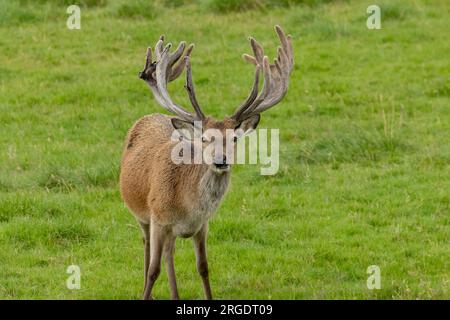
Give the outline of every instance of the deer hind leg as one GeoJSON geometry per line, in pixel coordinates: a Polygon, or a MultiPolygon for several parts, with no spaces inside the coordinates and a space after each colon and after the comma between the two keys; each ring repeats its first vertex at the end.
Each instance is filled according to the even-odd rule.
{"type": "Polygon", "coordinates": [[[139,221],[142,231],[143,235],[144,255],[144,292],[147,284],[148,275],[148,271],[150,260],[150,224],[149,224],[139,221]]]}
{"type": "Polygon", "coordinates": [[[172,235],[169,235],[164,245],[164,254],[165,256],[167,273],[170,287],[171,295],[171,299],[176,300],[180,299],[179,298],[177,287],[175,272],[174,265],[174,259],[175,245],[176,237],[172,235]]]}
{"type": "Polygon", "coordinates": [[[209,274],[207,258],[206,251],[206,242],[208,225],[206,222],[202,227],[200,231],[194,236],[193,241],[194,239],[194,246],[196,255],[197,265],[197,269],[202,279],[205,295],[206,299],[211,300],[212,296],[210,284],[209,279],[209,274]]]}
{"type": "Polygon", "coordinates": [[[143,299],[146,300],[151,299],[151,292],[155,282],[160,274],[161,264],[161,258],[165,241],[167,237],[167,234],[163,227],[160,226],[152,221],[150,228],[150,240],[151,244],[150,249],[150,260],[147,275],[147,279],[144,292],[143,299]]]}

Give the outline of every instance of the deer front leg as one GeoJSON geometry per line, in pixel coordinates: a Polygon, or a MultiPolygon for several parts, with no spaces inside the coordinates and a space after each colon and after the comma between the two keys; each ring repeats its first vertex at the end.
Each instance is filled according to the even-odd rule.
{"type": "Polygon", "coordinates": [[[142,223],[144,222],[139,221],[142,231],[143,235],[144,255],[144,292],[147,284],[148,272],[148,271],[150,260],[150,224],[142,223]]]}
{"type": "Polygon", "coordinates": [[[151,299],[151,292],[155,282],[160,274],[161,262],[161,258],[164,244],[166,237],[166,232],[162,227],[155,223],[151,221],[150,232],[150,239],[151,243],[150,250],[150,261],[147,274],[147,279],[146,286],[144,292],[143,299],[146,300],[151,299]]]}
{"type": "Polygon", "coordinates": [[[206,222],[202,227],[200,231],[194,236],[194,246],[196,255],[197,265],[197,269],[202,279],[205,296],[207,300],[211,300],[212,296],[209,279],[209,274],[207,258],[206,251],[206,241],[208,226],[206,222]]]}
{"type": "Polygon", "coordinates": [[[170,234],[166,240],[164,247],[164,251],[166,263],[167,273],[170,287],[171,295],[171,299],[174,300],[178,300],[179,298],[177,287],[175,272],[174,265],[174,259],[175,245],[176,237],[171,235],[170,234]]]}

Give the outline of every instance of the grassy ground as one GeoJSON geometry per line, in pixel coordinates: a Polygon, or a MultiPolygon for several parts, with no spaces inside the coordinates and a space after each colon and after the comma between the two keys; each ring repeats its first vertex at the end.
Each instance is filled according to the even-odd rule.
{"type": "MultiPolygon", "coordinates": [[[[128,128],[141,116],[160,111],[144,83],[136,78],[142,67],[145,51],[163,33],[175,43],[184,39],[197,43],[192,61],[198,97],[207,112],[218,117],[231,113],[250,89],[253,71],[239,56],[250,49],[245,38],[251,34],[261,41],[273,56],[276,42],[272,27],[277,22],[294,35],[297,64],[288,95],[282,104],[264,114],[260,128],[280,128],[280,171],[274,177],[259,176],[259,166],[235,166],[230,191],[210,225],[209,254],[212,286],[216,298],[242,299],[351,299],[449,299],[450,125],[450,59],[449,9],[447,1],[377,1],[382,10],[382,30],[366,29],[366,7],[374,1],[341,1],[320,5],[258,8],[243,12],[219,12],[207,3],[165,6],[143,1],[84,1],[81,30],[67,30],[65,6],[56,5],[57,1],[0,1],[0,299],[138,299],[141,295],[143,254],[139,228],[123,204],[118,191],[118,173],[123,139],[128,128]],[[65,287],[67,265],[78,264],[82,272],[81,290],[70,290],[65,287]],[[367,266],[378,265],[381,269],[381,290],[367,290],[367,266]]],[[[181,298],[202,299],[201,281],[196,273],[191,240],[178,240],[175,262],[181,298]]],[[[170,297],[164,273],[153,291],[158,300],[170,297]]],[[[174,98],[188,105],[181,80],[171,86],[174,98]]]]}

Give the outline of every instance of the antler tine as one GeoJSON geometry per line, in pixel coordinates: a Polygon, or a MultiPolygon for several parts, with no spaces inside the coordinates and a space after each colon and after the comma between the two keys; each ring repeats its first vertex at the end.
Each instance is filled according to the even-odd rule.
{"type": "Polygon", "coordinates": [[[190,66],[187,69],[187,74],[189,87],[193,89],[189,91],[191,103],[193,104],[195,110],[195,114],[188,112],[182,107],[173,102],[167,90],[167,83],[172,81],[178,78],[187,64],[187,60],[193,49],[192,43],[185,51],[186,45],[184,41],[180,42],[179,46],[172,54],[170,53],[171,43],[164,46],[164,36],[161,36],[155,47],[156,61],[152,62],[152,51],[150,47],[148,50],[144,70],[139,74],[140,78],[146,81],[150,88],[157,102],[168,111],[178,116],[184,120],[192,122],[198,119],[203,119],[204,116],[195,97],[190,66]]]}
{"type": "Polygon", "coordinates": [[[276,104],[281,101],[284,97],[287,91],[289,79],[289,75],[291,74],[293,67],[293,54],[291,40],[290,36],[286,37],[281,27],[277,26],[275,28],[279,36],[282,46],[278,48],[278,53],[276,61],[274,66],[277,71],[275,74],[276,80],[275,78],[273,90],[266,100],[261,103],[253,112],[260,113],[268,109],[276,104]]]}
{"type": "Polygon", "coordinates": [[[164,44],[164,35],[161,35],[160,38],[156,44],[155,47],[156,61],[159,61],[161,58],[162,53],[164,44]]]}
{"type": "Polygon", "coordinates": [[[264,80],[263,87],[260,93],[250,106],[241,113],[241,116],[243,119],[247,118],[252,115],[252,113],[258,105],[260,105],[269,94],[272,86],[271,83],[273,82],[272,79],[271,70],[268,58],[267,56],[264,56],[262,63],[263,68],[264,80]]]}
{"type": "Polygon", "coordinates": [[[178,63],[177,65],[173,67],[172,72],[169,78],[169,81],[173,81],[174,80],[180,76],[185,66],[186,62],[185,58],[190,56],[191,53],[194,48],[194,44],[190,44],[184,53],[182,57],[183,58],[180,58],[178,63]]]}
{"type": "Polygon", "coordinates": [[[244,59],[248,57],[252,59],[251,62],[256,64],[254,79],[252,89],[249,95],[245,101],[236,111],[234,116],[232,116],[236,119],[239,119],[242,114],[253,102],[256,98],[258,93],[259,79],[261,68],[256,62],[256,61],[253,57],[246,55],[244,55],[244,59]]]}
{"type": "MultiPolygon", "coordinates": [[[[247,103],[249,99],[240,107],[238,108],[233,117],[240,121],[244,120],[249,117],[262,112],[277,104],[285,96],[287,89],[290,75],[292,71],[294,63],[292,44],[292,38],[289,34],[287,37],[280,26],[276,25],[275,30],[280,40],[281,45],[278,49],[277,56],[273,64],[269,63],[267,56],[264,56],[264,52],[262,47],[254,38],[250,38],[250,43],[253,50],[254,56],[244,55],[244,59],[253,64],[258,68],[262,67],[264,75],[264,84],[260,94],[251,103],[247,103]]],[[[254,88],[251,89],[253,93],[254,88]]]]}
{"type": "Polygon", "coordinates": [[[264,55],[264,51],[262,47],[253,37],[249,37],[250,43],[255,56],[255,57],[245,54],[243,56],[244,59],[251,63],[255,65],[255,79],[253,84],[252,89],[248,97],[244,103],[238,108],[232,118],[236,119],[240,119],[248,110],[252,110],[262,101],[264,97],[267,93],[267,91],[270,86],[270,76],[267,74],[271,72],[267,66],[269,64],[264,62],[267,57],[264,55]],[[262,67],[264,76],[264,80],[263,89],[258,96],[259,76],[262,67]]]}
{"type": "Polygon", "coordinates": [[[194,86],[192,76],[191,66],[190,62],[190,58],[191,57],[187,56],[183,59],[185,60],[186,70],[186,83],[185,87],[188,92],[191,103],[193,106],[195,110],[198,119],[204,119],[205,117],[200,107],[196,98],[194,86]]]}
{"type": "Polygon", "coordinates": [[[164,107],[168,110],[176,114],[182,118],[189,121],[193,121],[194,119],[193,115],[180,106],[176,105],[172,100],[169,95],[167,89],[167,81],[168,83],[167,75],[169,68],[170,57],[169,52],[172,44],[168,44],[164,49],[162,53],[161,60],[157,62],[156,71],[156,82],[158,90],[161,96],[165,103],[164,107]]]}
{"type": "MultiPolygon", "coordinates": [[[[288,58],[289,68],[290,66],[289,71],[293,70],[292,69],[293,63],[293,54],[292,43],[292,39],[290,35],[286,36],[284,32],[280,26],[276,24],[275,29],[278,35],[282,45],[282,49],[288,58]]],[[[279,48],[280,52],[281,48],[279,48]]]]}
{"type": "Polygon", "coordinates": [[[179,60],[183,53],[186,46],[186,42],[185,41],[181,41],[178,47],[175,51],[175,52],[170,55],[168,64],[171,67],[179,60]]]}
{"type": "Polygon", "coordinates": [[[254,52],[256,61],[260,64],[262,64],[263,59],[264,55],[264,51],[261,45],[252,37],[250,37],[250,41],[253,51],[254,52]]]}

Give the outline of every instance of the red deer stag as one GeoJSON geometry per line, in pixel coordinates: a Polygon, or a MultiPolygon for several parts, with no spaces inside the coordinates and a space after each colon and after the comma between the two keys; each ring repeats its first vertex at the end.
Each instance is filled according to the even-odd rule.
{"type": "Polygon", "coordinates": [[[289,77],[294,65],[291,35],[286,36],[280,27],[276,25],[275,29],[281,42],[276,60],[271,64],[262,47],[255,39],[249,38],[254,56],[244,54],[244,58],[255,66],[253,87],[248,97],[232,116],[219,121],[204,115],[196,99],[192,77],[190,59],[193,45],[187,46],[183,41],[174,52],[170,53],[171,44],[164,45],[164,36],[160,38],[155,47],[155,62],[152,58],[152,49],[148,48],[144,70],[139,75],[149,86],[157,102],[164,108],[177,117],[171,117],[160,114],[147,115],[136,122],[129,131],[125,141],[120,176],[120,188],[123,199],[140,224],[144,238],[144,267],[145,281],[143,299],[150,299],[153,286],[159,275],[162,255],[164,254],[172,299],[179,299],[174,268],[174,258],[175,241],[177,237],[193,237],[198,271],[202,279],[206,298],[211,300],[212,296],[208,275],[208,266],[206,254],[206,240],[209,220],[219,205],[229,185],[231,161],[224,152],[211,151],[212,162],[196,164],[176,163],[171,158],[173,147],[181,141],[174,141],[172,135],[175,129],[182,134],[182,141],[194,149],[204,150],[213,140],[208,129],[216,129],[225,136],[226,129],[234,133],[231,142],[234,146],[239,137],[255,129],[259,122],[261,113],[280,102],[287,92],[289,77]],[[191,112],[172,101],[167,89],[167,84],[179,77],[186,67],[186,88],[195,113],[191,112]],[[195,127],[200,123],[202,128],[201,139],[192,139],[195,127]],[[260,91],[259,82],[261,73],[265,78],[260,91]]]}

